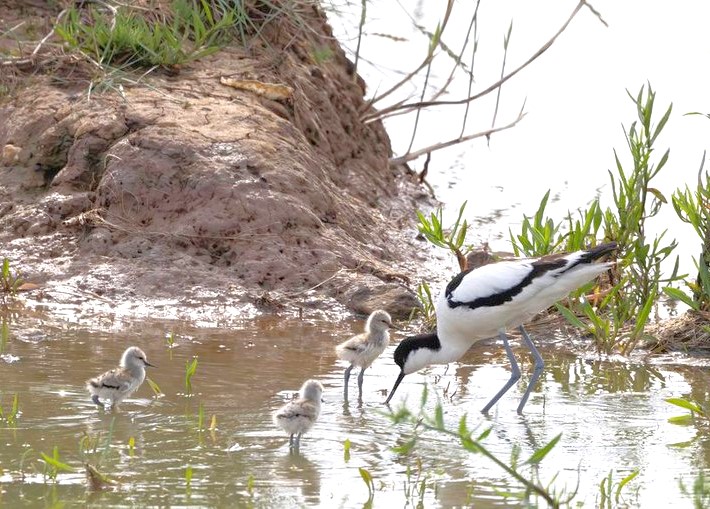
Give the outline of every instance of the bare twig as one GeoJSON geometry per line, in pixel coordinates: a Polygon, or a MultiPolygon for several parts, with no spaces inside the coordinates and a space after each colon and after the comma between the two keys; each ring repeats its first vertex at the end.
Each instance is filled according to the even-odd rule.
{"type": "Polygon", "coordinates": [[[37,54],[43,45],[55,32],[55,28],[59,23],[68,10],[64,8],[58,15],[50,31],[45,36],[38,44],[33,51],[29,57],[33,59],[37,54]]]}
{"type": "Polygon", "coordinates": [[[361,9],[361,14],[360,21],[358,29],[358,36],[356,49],[355,53],[354,70],[353,75],[353,79],[357,79],[357,71],[359,59],[361,43],[365,21],[366,21],[366,0],[362,0],[361,9]]]}
{"type": "Polygon", "coordinates": [[[524,63],[508,74],[482,91],[466,98],[458,100],[446,101],[423,101],[415,103],[403,104],[396,106],[391,106],[375,112],[363,115],[362,120],[366,122],[385,118],[395,112],[402,110],[411,111],[420,108],[445,105],[461,105],[470,103],[484,96],[497,89],[504,83],[516,75],[528,66],[550,48],[560,35],[564,32],[583,6],[588,6],[586,0],[581,0],[566,21],[554,35],[524,63]]]}
{"type": "Polygon", "coordinates": [[[408,153],[403,156],[390,159],[390,164],[403,164],[413,160],[422,155],[451,146],[485,136],[487,137],[495,133],[512,128],[524,118],[525,114],[521,111],[519,116],[512,122],[504,126],[489,129],[485,131],[475,133],[444,142],[438,143],[414,152],[408,153]]]}
{"type": "MultiPolygon", "coordinates": [[[[480,4],[480,0],[477,0],[476,6],[472,20],[474,41],[473,46],[471,59],[471,63],[467,95],[470,96],[474,80],[473,73],[476,55],[478,47],[478,12],[480,4]]],[[[470,103],[466,103],[461,131],[459,137],[463,136],[465,131],[470,107],[470,103]]],[[[468,40],[468,33],[467,38],[468,40]]]]}
{"type": "MultiPolygon", "coordinates": [[[[501,69],[501,80],[505,75],[505,69],[507,60],[508,50],[511,35],[513,26],[512,19],[507,33],[507,34],[504,38],[504,52],[502,64],[501,69]]],[[[500,100],[502,89],[502,84],[497,90],[495,107],[491,125],[491,128],[495,127],[495,123],[497,116],[499,108],[500,100]]],[[[491,137],[487,136],[489,142],[491,137]]]]}
{"type": "MultiPolygon", "coordinates": [[[[378,96],[373,97],[366,105],[363,111],[368,111],[373,104],[380,101],[394,92],[406,83],[408,82],[422,70],[430,64],[434,55],[434,51],[429,51],[427,56],[419,66],[413,71],[407,74],[405,77],[392,87],[378,96]]],[[[453,6],[453,0],[447,0],[447,6],[443,21],[440,26],[439,35],[443,34],[446,26],[447,26],[453,6]]]]}

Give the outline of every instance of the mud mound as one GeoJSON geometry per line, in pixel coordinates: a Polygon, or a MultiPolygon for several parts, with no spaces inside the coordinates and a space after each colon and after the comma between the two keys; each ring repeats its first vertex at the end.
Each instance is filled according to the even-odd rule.
{"type": "Polygon", "coordinates": [[[322,13],[314,8],[308,15],[310,30],[299,29],[284,19],[273,23],[263,33],[264,43],[248,49],[233,46],[182,69],[175,77],[154,72],[135,87],[128,81],[102,84],[115,92],[87,95],[86,82],[79,79],[85,68],[66,66],[57,75],[32,77],[0,107],[0,238],[6,255],[32,279],[46,282],[45,299],[62,300],[50,288],[67,285],[70,294],[99,296],[110,307],[120,302],[132,302],[134,309],[161,299],[189,305],[262,304],[271,309],[316,296],[331,296],[359,311],[366,311],[361,300],[353,304],[351,286],[356,284],[372,306],[399,303],[392,311],[403,315],[416,301],[402,283],[413,247],[400,230],[411,227],[414,197],[422,196],[404,168],[389,167],[390,145],[381,123],[361,123],[364,87],[332,36],[322,13]],[[275,98],[221,84],[229,80],[281,86],[288,96],[275,98]],[[325,46],[333,57],[317,63],[310,55],[325,46]]]}

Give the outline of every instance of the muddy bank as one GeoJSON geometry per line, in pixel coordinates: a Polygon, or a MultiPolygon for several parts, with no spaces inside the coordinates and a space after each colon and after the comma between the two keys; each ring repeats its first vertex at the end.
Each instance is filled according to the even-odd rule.
{"type": "MultiPolygon", "coordinates": [[[[181,68],[177,74],[156,70],[135,83],[135,79],[96,84],[85,63],[65,58],[49,69],[13,70],[8,94],[0,101],[0,240],[3,254],[28,279],[44,287],[30,296],[30,302],[114,312],[160,317],[212,315],[220,320],[266,310],[324,309],[336,304],[361,313],[381,305],[404,316],[415,303],[406,274],[414,274],[417,254],[425,247],[415,237],[412,219],[425,196],[404,167],[389,166],[391,151],[387,134],[380,122],[362,123],[364,85],[332,36],[323,13],[314,8],[308,11],[309,31],[282,19],[275,20],[261,32],[265,42],[244,48],[236,44],[181,68]],[[231,79],[279,85],[283,96],[263,95],[223,84],[231,79]],[[325,47],[332,57],[318,63],[311,55],[325,47]]],[[[37,23],[47,28],[57,13],[34,9],[37,23]]],[[[19,9],[3,14],[3,27],[24,15],[19,9]]]]}

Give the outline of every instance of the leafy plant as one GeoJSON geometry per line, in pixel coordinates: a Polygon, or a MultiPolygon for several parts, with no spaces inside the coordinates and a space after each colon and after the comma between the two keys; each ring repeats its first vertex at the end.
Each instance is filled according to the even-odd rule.
{"type": "Polygon", "coordinates": [[[429,218],[420,211],[417,211],[418,223],[418,230],[427,240],[436,246],[447,249],[455,255],[461,271],[465,270],[467,265],[465,255],[470,251],[470,247],[465,248],[464,244],[468,228],[468,224],[466,220],[462,218],[467,202],[464,202],[460,207],[458,216],[454,224],[449,230],[444,230],[443,213],[441,206],[434,212],[430,212],[429,218]]]}
{"type": "Polygon", "coordinates": [[[514,236],[510,230],[510,237],[515,256],[537,257],[552,253],[563,243],[564,236],[559,234],[560,224],[555,222],[550,218],[545,216],[545,209],[547,205],[550,193],[549,189],[543,197],[536,212],[532,217],[524,216],[521,228],[521,233],[514,236]]]}
{"type": "Polygon", "coordinates": [[[688,186],[683,190],[678,189],[672,197],[672,203],[677,215],[682,221],[691,225],[701,240],[701,249],[698,258],[693,258],[698,273],[695,281],[685,281],[685,285],[691,291],[690,296],[678,288],[664,287],[663,291],[670,297],[681,301],[696,311],[710,311],[710,176],[707,171],[703,173],[705,154],[698,175],[697,187],[692,191],[688,186]]]}
{"type": "Polygon", "coordinates": [[[615,150],[616,174],[609,171],[614,203],[602,213],[596,199],[588,210],[581,213],[583,220],[575,223],[575,232],[568,246],[587,239],[603,225],[604,238],[616,241],[618,245],[617,258],[618,262],[610,288],[596,300],[596,307],[583,299],[568,306],[566,310],[557,307],[571,324],[593,334],[598,350],[608,353],[617,350],[624,354],[630,353],[641,339],[646,338],[645,329],[660,293],[663,285],[682,278],[678,273],[678,257],[669,276],[665,276],[661,269],[676,247],[676,241],[664,241],[667,230],[650,239],[646,232],[646,221],[656,216],[667,201],[662,192],[652,186],[652,180],[667,163],[669,155],[669,149],[655,162],[652,156],[655,150],[654,144],[670,117],[672,105],[667,108],[656,125],[653,124],[655,100],[655,93],[649,85],[648,90],[643,86],[635,97],[629,94],[636,106],[637,118],[625,133],[633,167],[626,170],[615,150]],[[588,324],[577,317],[581,315],[588,320],[588,324]]]}

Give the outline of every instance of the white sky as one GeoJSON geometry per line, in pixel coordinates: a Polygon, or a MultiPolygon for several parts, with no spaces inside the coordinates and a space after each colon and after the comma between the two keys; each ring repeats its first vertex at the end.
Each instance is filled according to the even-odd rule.
{"type": "MultiPolygon", "coordinates": [[[[437,196],[453,211],[467,198],[469,217],[486,215],[495,209],[506,209],[503,220],[479,231],[479,240],[491,240],[495,249],[508,249],[507,234],[509,224],[515,229],[523,213],[532,214],[545,191],[550,188],[561,200],[549,211],[557,216],[586,204],[600,186],[604,197],[610,196],[607,169],[614,169],[613,148],[617,150],[623,162],[630,162],[621,125],[628,127],[635,118],[634,106],[625,90],[635,93],[649,81],[656,92],[656,120],[672,101],[673,115],[657,144],[658,155],[670,147],[670,160],[655,183],[669,198],[676,186],[694,184],[703,152],[710,144],[710,120],[699,116],[682,116],[690,111],[710,112],[710,39],[707,35],[710,1],[669,2],[632,0],[592,2],[610,26],[606,27],[585,7],[547,53],[504,86],[497,126],[513,120],[525,100],[527,117],[514,129],[494,135],[489,148],[483,139],[434,153],[428,178],[437,190],[437,196]],[[505,233],[503,242],[494,240],[499,233],[505,233]]],[[[576,6],[575,1],[483,0],[479,12],[479,49],[476,57],[474,93],[486,87],[499,77],[503,48],[502,40],[512,19],[514,24],[506,69],[515,69],[555,33],[576,6]]],[[[443,15],[444,0],[368,2],[368,15],[359,71],[367,81],[369,95],[385,90],[401,76],[393,70],[409,71],[424,58],[429,41],[416,30],[406,12],[423,12],[419,22],[432,32],[443,15]],[[381,33],[407,38],[407,42],[395,42],[374,34],[381,33]]],[[[454,107],[422,115],[414,150],[458,135],[463,114],[461,108],[454,107]]],[[[442,40],[459,51],[475,1],[456,1],[453,18],[442,40]]],[[[396,153],[401,155],[408,146],[414,117],[401,115],[385,122],[396,153]]],[[[655,228],[669,227],[691,253],[697,243],[690,229],[679,223],[670,206],[655,228]]],[[[475,104],[467,132],[489,129],[495,97],[492,93],[488,99],[475,104]]],[[[336,34],[348,48],[355,48],[356,29],[347,26],[349,16],[357,23],[360,5],[353,5],[342,26],[336,25],[336,34]]],[[[467,79],[460,73],[447,98],[458,99],[466,96],[467,79]]],[[[435,72],[438,84],[448,74],[452,60],[440,55],[435,72]]],[[[414,85],[406,87],[403,96],[420,92],[414,85]]],[[[423,160],[412,164],[419,171],[423,160]]],[[[389,104],[387,99],[377,107],[389,104]]]]}

